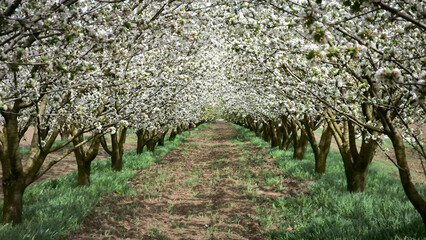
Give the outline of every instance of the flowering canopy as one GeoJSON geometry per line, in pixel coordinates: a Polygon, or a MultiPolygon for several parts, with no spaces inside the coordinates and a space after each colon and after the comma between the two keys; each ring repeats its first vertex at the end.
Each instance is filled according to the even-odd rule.
{"type": "Polygon", "coordinates": [[[212,118],[218,108],[229,120],[239,120],[249,117],[255,121],[282,121],[282,116],[298,121],[307,118],[323,118],[326,111],[329,119],[354,122],[360,131],[371,133],[369,137],[379,141],[378,134],[394,132],[394,125],[419,154],[422,164],[426,157],[424,136],[421,128],[426,122],[426,44],[425,3],[414,0],[401,1],[393,0],[294,0],[232,1],[214,0],[204,1],[182,0],[141,1],[125,0],[48,0],[42,1],[20,0],[1,0],[0,27],[0,113],[1,133],[7,137],[1,140],[0,149],[6,149],[12,133],[19,132],[17,143],[29,126],[36,126],[40,133],[34,144],[46,152],[62,127],[71,124],[79,129],[81,133],[91,131],[95,133],[115,132],[119,126],[151,130],[168,129],[180,124],[189,124],[212,118]],[[16,120],[19,126],[12,131],[3,129],[16,120]]]}

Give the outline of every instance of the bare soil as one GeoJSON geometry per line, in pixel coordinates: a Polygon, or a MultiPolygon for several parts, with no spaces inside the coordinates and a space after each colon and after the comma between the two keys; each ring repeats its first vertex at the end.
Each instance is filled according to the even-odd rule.
{"type": "Polygon", "coordinates": [[[137,189],[137,194],[130,196],[120,195],[116,193],[107,194],[94,208],[92,212],[83,222],[81,230],[66,239],[206,239],[265,239],[265,228],[259,224],[259,216],[257,212],[263,205],[265,209],[271,209],[264,198],[271,198],[297,195],[307,190],[308,182],[286,178],[266,152],[257,148],[250,143],[234,141],[240,135],[234,128],[222,122],[217,122],[192,135],[192,139],[188,140],[164,157],[162,162],[140,171],[130,182],[131,186],[137,189]],[[281,180],[278,184],[272,185],[265,182],[268,177],[276,177],[281,180]]]}

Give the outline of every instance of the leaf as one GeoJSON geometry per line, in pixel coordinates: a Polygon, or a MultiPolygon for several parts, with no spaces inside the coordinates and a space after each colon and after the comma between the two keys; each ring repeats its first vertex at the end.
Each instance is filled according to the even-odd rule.
{"type": "Polygon", "coordinates": [[[70,34],[66,36],[65,39],[69,42],[73,40],[75,36],[75,34],[70,34]]]}
{"type": "Polygon", "coordinates": [[[68,71],[68,69],[67,65],[63,64],[59,64],[57,67],[57,69],[64,71],[68,71]]]}
{"type": "Polygon", "coordinates": [[[316,54],[317,53],[313,50],[312,50],[308,53],[307,58],[309,60],[310,60],[314,58],[316,54]]]}
{"type": "Polygon", "coordinates": [[[359,1],[357,1],[351,6],[351,10],[355,12],[359,12],[361,9],[361,4],[363,4],[359,1]]]}

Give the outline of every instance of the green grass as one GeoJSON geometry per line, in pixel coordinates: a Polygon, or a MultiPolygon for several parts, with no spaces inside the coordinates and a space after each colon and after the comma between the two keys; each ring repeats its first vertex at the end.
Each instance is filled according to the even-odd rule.
{"type": "MultiPolygon", "coordinates": [[[[257,146],[266,150],[272,155],[279,167],[285,171],[287,175],[293,178],[315,180],[314,184],[310,186],[308,193],[296,197],[269,199],[272,210],[259,209],[265,213],[259,221],[263,225],[276,225],[277,229],[269,232],[269,238],[274,239],[426,239],[426,232],[421,218],[405,195],[399,179],[381,170],[373,163],[369,171],[367,188],[364,193],[351,194],[346,191],[346,185],[343,164],[339,153],[335,151],[330,152],[327,162],[327,171],[322,177],[314,173],[314,157],[311,149],[308,149],[304,160],[292,160],[292,150],[284,152],[275,148],[271,149],[269,145],[248,130],[237,125],[233,125],[243,136],[244,140],[252,142],[257,146]]],[[[421,195],[426,199],[426,186],[416,186],[421,195]]]]}
{"type": "Polygon", "coordinates": [[[195,177],[191,177],[185,180],[185,184],[187,187],[192,186],[196,184],[201,182],[203,180],[197,176],[193,176],[195,177]]]}
{"type": "MultiPolygon", "coordinates": [[[[135,170],[144,169],[152,164],[160,161],[162,157],[182,143],[184,139],[189,137],[189,133],[184,133],[176,137],[174,142],[165,141],[165,146],[156,148],[154,153],[146,152],[138,156],[134,149],[124,153],[123,160],[123,170],[119,172],[110,171],[110,159],[96,161],[92,163],[91,180],[91,187],[77,187],[77,172],[75,171],[53,180],[49,180],[27,188],[24,197],[23,217],[24,223],[19,225],[13,226],[9,224],[4,225],[0,225],[0,239],[58,239],[74,231],[79,229],[82,219],[89,214],[94,205],[108,192],[115,192],[119,194],[132,194],[136,192],[136,189],[132,189],[127,181],[135,175],[135,170]]],[[[205,127],[207,125],[203,124],[196,129],[196,131],[205,127]]],[[[0,202],[0,207],[3,208],[3,202],[0,202]]]]}

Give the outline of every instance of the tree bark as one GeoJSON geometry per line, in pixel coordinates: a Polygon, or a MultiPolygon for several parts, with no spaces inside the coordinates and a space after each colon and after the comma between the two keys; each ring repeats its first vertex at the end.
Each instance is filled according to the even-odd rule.
{"type": "Polygon", "coordinates": [[[177,135],[177,133],[175,129],[173,129],[169,137],[169,141],[174,141],[177,135]]]}
{"type": "MultiPolygon", "coordinates": [[[[305,133],[304,134],[302,130],[301,132],[301,135],[299,139],[295,142],[293,142],[294,144],[294,149],[293,158],[295,159],[302,160],[304,157],[305,153],[307,149],[308,143],[308,138],[305,133]]],[[[297,139],[297,136],[296,137],[297,139]]]]}
{"type": "Polygon", "coordinates": [[[319,152],[318,156],[315,156],[316,163],[315,164],[315,171],[318,173],[325,173],[326,169],[326,161],[330,148],[332,137],[333,137],[331,129],[328,126],[325,122],[319,145],[319,152]]]}
{"type": "MultiPolygon", "coordinates": [[[[18,224],[22,222],[22,201],[24,192],[27,186],[38,178],[38,173],[47,155],[47,149],[50,149],[59,131],[53,131],[49,138],[45,137],[43,138],[39,137],[40,129],[37,123],[34,127],[34,132],[30,152],[23,167],[21,156],[19,150],[19,143],[25,131],[19,131],[19,123],[18,118],[20,110],[20,100],[15,102],[14,107],[7,112],[1,113],[5,121],[4,127],[0,133],[0,159],[2,166],[2,183],[4,196],[3,215],[2,221],[4,224],[9,223],[18,224]],[[39,146],[39,139],[46,140],[44,148],[39,146]]],[[[44,114],[48,100],[47,95],[41,100],[39,114],[44,114]]]]}
{"type": "Polygon", "coordinates": [[[306,119],[303,122],[310,143],[314,153],[315,161],[315,173],[325,173],[326,169],[326,161],[329,151],[333,134],[330,128],[326,122],[324,125],[323,130],[321,135],[319,145],[317,142],[315,137],[314,128],[313,124],[311,120],[306,119]]]}
{"type": "Polygon", "coordinates": [[[19,178],[7,180],[6,183],[3,179],[4,206],[3,204],[3,216],[2,220],[3,224],[9,223],[16,224],[22,223],[23,194],[26,188],[25,183],[22,177],[17,177],[19,178]]]}
{"type": "Polygon", "coordinates": [[[301,122],[291,121],[292,129],[293,135],[292,133],[293,141],[293,145],[294,149],[293,156],[294,159],[302,160],[306,151],[309,140],[305,132],[300,123],[301,122]],[[299,130],[297,129],[300,129],[300,137],[298,137],[298,134],[299,130]]]}
{"type": "Polygon", "coordinates": [[[347,182],[347,190],[353,193],[365,191],[367,180],[367,175],[370,164],[373,159],[377,145],[376,141],[367,138],[367,135],[372,135],[377,137],[378,133],[373,131],[369,132],[366,130],[361,131],[362,136],[361,145],[359,152],[356,143],[356,139],[355,128],[352,122],[348,120],[342,122],[343,129],[339,128],[338,124],[334,121],[334,117],[331,112],[327,112],[328,117],[326,119],[332,131],[340,152],[344,165],[347,182]]]}
{"type": "Polygon", "coordinates": [[[263,122],[263,132],[262,137],[265,142],[270,142],[270,131],[269,127],[270,128],[268,123],[267,122],[263,122]]]}
{"type": "Polygon", "coordinates": [[[293,138],[293,134],[291,131],[289,135],[288,132],[289,131],[284,131],[286,132],[283,132],[282,137],[282,145],[281,143],[282,147],[281,150],[287,151],[291,142],[293,138]]]}
{"type": "Polygon", "coordinates": [[[155,148],[157,142],[156,139],[153,138],[147,142],[147,151],[152,152],[154,152],[155,148]]]}
{"type": "Polygon", "coordinates": [[[25,175],[23,174],[23,170],[21,162],[21,157],[19,153],[19,134],[18,113],[17,109],[12,109],[10,113],[4,113],[2,114],[5,119],[5,124],[2,136],[2,147],[0,145],[2,169],[3,173],[2,180],[4,197],[3,216],[3,223],[22,223],[22,199],[25,188],[25,175]]]}
{"type": "Polygon", "coordinates": [[[283,141],[282,143],[283,135],[283,125],[276,124],[275,129],[277,137],[278,148],[281,150],[283,149],[283,141]]]}
{"type": "Polygon", "coordinates": [[[260,137],[261,135],[260,121],[259,123],[258,120],[255,124],[255,133],[256,137],[260,137]]]}
{"type": "Polygon", "coordinates": [[[362,192],[364,192],[366,187],[367,181],[367,179],[368,167],[352,167],[354,168],[346,169],[345,167],[345,171],[347,183],[347,190],[353,193],[362,192]]]}
{"type": "Polygon", "coordinates": [[[162,133],[161,134],[161,135],[158,141],[158,146],[164,146],[165,137],[168,131],[168,129],[167,129],[162,133]]]}
{"type": "Polygon", "coordinates": [[[143,142],[144,137],[143,136],[143,132],[139,132],[142,130],[138,130],[136,133],[137,137],[137,146],[136,153],[139,154],[137,155],[142,154],[144,145],[144,140],[143,142]]]}
{"type": "Polygon", "coordinates": [[[78,186],[90,186],[90,179],[91,165],[91,161],[77,161],[78,163],[78,186]]]}
{"type": "Polygon", "coordinates": [[[388,116],[382,116],[382,122],[392,143],[394,150],[400,178],[404,191],[409,200],[414,207],[421,216],[426,229],[426,202],[418,192],[415,187],[412,181],[409,166],[406,157],[406,153],[403,138],[401,134],[394,126],[391,120],[388,116]]]}
{"type": "Polygon", "coordinates": [[[140,130],[136,131],[137,139],[137,151],[136,149],[137,154],[142,154],[144,148],[148,140],[148,136],[149,134],[147,130],[143,129],[138,129],[140,130]]]}
{"type": "Polygon", "coordinates": [[[125,137],[127,129],[122,129],[120,132],[120,138],[118,138],[117,133],[111,135],[112,144],[111,167],[113,171],[121,171],[122,169],[122,158],[124,151],[123,147],[124,143],[122,139],[123,136],[125,137]]]}
{"type": "Polygon", "coordinates": [[[280,149],[286,151],[287,151],[290,143],[291,143],[292,137],[291,133],[292,133],[290,125],[289,125],[287,117],[283,116],[281,117],[282,125],[280,128],[281,136],[281,140],[280,149]]]}
{"type": "Polygon", "coordinates": [[[74,153],[76,160],[78,169],[78,186],[90,186],[90,179],[91,163],[96,157],[99,151],[100,143],[100,136],[95,136],[90,145],[88,149],[85,149],[85,146],[80,144],[85,140],[81,134],[80,136],[74,138],[73,142],[74,146],[79,146],[74,148],[74,153]]]}
{"type": "Polygon", "coordinates": [[[114,171],[121,171],[122,169],[122,158],[124,151],[124,145],[126,138],[127,128],[125,127],[120,127],[120,128],[116,133],[112,134],[111,135],[111,149],[107,146],[106,141],[104,137],[101,138],[101,142],[102,146],[107,153],[111,156],[111,169],[114,171]]]}
{"type": "Polygon", "coordinates": [[[176,131],[178,135],[182,133],[183,130],[181,129],[183,129],[181,125],[178,125],[176,131]]]}
{"type": "Polygon", "coordinates": [[[270,128],[271,146],[272,148],[281,146],[280,145],[280,139],[279,139],[277,131],[278,131],[278,127],[276,123],[271,121],[269,123],[270,128]]]}

